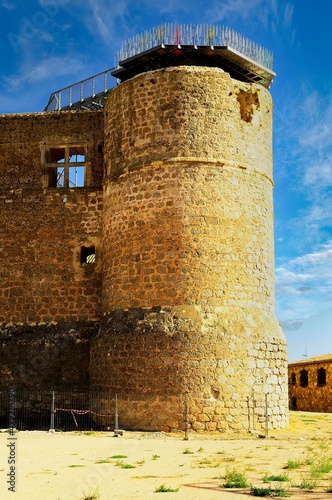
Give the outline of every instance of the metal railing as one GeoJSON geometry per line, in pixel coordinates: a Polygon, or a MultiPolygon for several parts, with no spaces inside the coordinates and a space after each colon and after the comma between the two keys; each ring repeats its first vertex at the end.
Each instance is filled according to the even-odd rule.
{"type": "Polygon", "coordinates": [[[229,27],[220,25],[194,24],[183,24],[165,23],[147,30],[127,40],[122,42],[120,50],[115,53],[115,66],[119,68],[120,62],[159,45],[178,45],[201,46],[227,46],[232,48],[249,58],[269,69],[272,69],[273,61],[273,56],[271,52],[242,35],[229,27]]]}
{"type": "Polygon", "coordinates": [[[0,429],[10,428],[9,420],[15,423],[14,425],[17,430],[61,430],[65,431],[80,430],[105,430],[114,427],[115,419],[115,400],[114,395],[102,393],[84,393],[22,390],[5,390],[0,390],[0,429]]]}
{"type": "Polygon", "coordinates": [[[116,79],[112,76],[112,72],[121,66],[121,62],[150,49],[162,45],[174,45],[229,47],[266,68],[272,71],[273,61],[272,53],[229,27],[220,25],[164,23],[143,32],[122,42],[120,50],[115,53],[115,67],[63,88],[52,93],[44,111],[58,111],[62,109],[69,109],[75,104],[104,95],[116,85],[116,79]]]}
{"type": "Polygon", "coordinates": [[[107,93],[107,91],[114,87],[116,82],[115,78],[111,74],[114,68],[110,68],[110,69],[78,82],[63,88],[52,93],[46,106],[44,111],[57,111],[66,108],[70,108],[76,103],[84,101],[107,93]]]}

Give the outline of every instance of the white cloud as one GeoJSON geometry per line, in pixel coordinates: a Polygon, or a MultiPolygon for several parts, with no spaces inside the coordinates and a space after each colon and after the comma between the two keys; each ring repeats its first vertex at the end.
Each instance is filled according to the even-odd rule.
{"type": "Polygon", "coordinates": [[[84,67],[80,58],[73,55],[69,55],[65,56],[54,56],[46,59],[33,66],[28,69],[24,69],[21,73],[7,78],[4,81],[6,87],[11,89],[12,92],[16,91],[23,86],[30,84],[35,84],[49,80],[51,74],[56,74],[56,77],[74,74],[84,67]]]}
{"type": "Polygon", "coordinates": [[[259,24],[266,29],[280,34],[282,30],[288,30],[293,34],[292,24],[293,18],[293,4],[281,0],[216,0],[208,10],[211,22],[231,22],[238,19],[245,21],[251,20],[251,24],[259,24]]]}
{"type": "Polygon", "coordinates": [[[276,291],[278,306],[278,315],[285,328],[295,329],[293,324],[300,324],[303,320],[330,306],[332,302],[332,239],[323,245],[319,246],[315,252],[311,252],[292,259],[286,260],[276,267],[276,291]]]}

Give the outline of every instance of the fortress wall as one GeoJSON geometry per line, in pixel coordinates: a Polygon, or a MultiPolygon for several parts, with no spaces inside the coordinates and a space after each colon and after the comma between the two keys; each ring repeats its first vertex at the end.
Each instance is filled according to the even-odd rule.
{"type": "Polygon", "coordinates": [[[103,161],[103,156],[99,151],[103,142],[103,113],[66,112],[62,113],[43,113],[0,116],[0,210],[1,214],[0,237],[0,306],[1,370],[1,385],[14,384],[28,388],[74,387],[87,388],[89,355],[89,342],[92,330],[101,313],[101,259],[100,252],[102,197],[101,185],[103,161]],[[86,144],[86,161],[89,171],[89,186],[82,188],[60,190],[54,187],[48,187],[43,150],[48,145],[86,144]],[[80,246],[96,245],[96,264],[84,268],[80,261],[80,246]]]}
{"type": "Polygon", "coordinates": [[[190,391],[190,424],[197,430],[238,430],[248,428],[248,399],[254,391],[259,414],[263,417],[265,395],[268,391],[272,426],[283,427],[287,422],[287,370],[286,341],[274,314],[274,283],[271,133],[271,96],[262,87],[233,80],[220,69],[195,67],[178,67],[142,74],[122,84],[110,93],[105,110],[105,144],[106,174],[104,187],[103,240],[103,319],[97,336],[92,339],[91,356],[91,387],[118,392],[129,399],[122,410],[123,425],[147,428],[176,429],[184,426],[184,393],[190,391]]]}
{"type": "Polygon", "coordinates": [[[98,319],[100,314],[100,258],[92,270],[82,267],[80,263],[80,246],[95,244],[100,249],[102,196],[101,190],[102,156],[97,154],[97,146],[103,142],[102,114],[96,113],[65,113],[0,116],[0,200],[1,220],[0,269],[1,286],[0,293],[0,325],[29,324],[68,321],[89,321],[98,319]],[[65,189],[49,188],[45,183],[45,168],[42,157],[43,144],[74,143],[78,141],[88,144],[87,160],[91,165],[92,177],[96,185],[77,189],[65,189]]]}

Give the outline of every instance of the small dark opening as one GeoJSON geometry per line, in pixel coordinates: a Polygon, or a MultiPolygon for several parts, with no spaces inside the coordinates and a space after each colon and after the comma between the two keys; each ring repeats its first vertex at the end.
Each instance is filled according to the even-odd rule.
{"type": "Polygon", "coordinates": [[[317,382],[318,386],[325,386],[326,384],[326,370],[323,368],[321,368],[317,370],[317,382]]]}
{"type": "Polygon", "coordinates": [[[291,375],[291,383],[292,385],[296,385],[296,375],[297,374],[293,373],[291,375]]]}
{"type": "Polygon", "coordinates": [[[297,408],[297,399],[294,397],[292,397],[291,404],[291,409],[295,411],[297,408]]]}
{"type": "Polygon", "coordinates": [[[300,375],[300,385],[301,387],[305,387],[308,386],[308,374],[307,370],[301,370],[300,375]]]}
{"type": "Polygon", "coordinates": [[[93,264],[95,263],[95,246],[86,247],[82,246],[81,249],[80,257],[80,261],[82,265],[93,264]]]}

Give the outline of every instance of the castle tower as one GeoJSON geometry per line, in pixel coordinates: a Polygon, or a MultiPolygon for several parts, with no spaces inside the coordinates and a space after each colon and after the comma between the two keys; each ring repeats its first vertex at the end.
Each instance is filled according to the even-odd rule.
{"type": "MultiPolygon", "coordinates": [[[[275,316],[272,182],[272,99],[267,89],[266,76],[250,78],[245,56],[241,67],[238,59],[232,63],[232,49],[226,66],[225,46],[220,47],[220,64],[198,49],[187,54],[180,43],[170,48],[164,45],[155,49],[166,51],[158,59],[158,69],[143,72],[141,54],[117,72],[123,81],[110,93],[105,108],[105,155],[103,225],[103,316],[98,334],[91,342],[91,388],[118,394],[121,425],[128,428],[172,430],[184,428],[185,394],[189,394],[189,422],[194,430],[248,430],[248,409],[255,400],[257,425],[264,422],[265,400],[267,394],[270,425],[275,428],[287,426],[287,368],[286,341],[275,316]]],[[[150,50],[150,68],[156,62],[155,51],[150,50]]],[[[215,44],[210,50],[215,59],[215,44]]]]}

